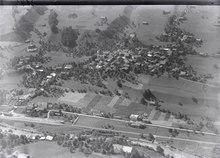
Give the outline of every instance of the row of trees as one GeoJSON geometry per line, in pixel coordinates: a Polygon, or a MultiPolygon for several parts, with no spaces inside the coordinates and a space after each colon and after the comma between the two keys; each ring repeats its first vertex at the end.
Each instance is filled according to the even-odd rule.
{"type": "Polygon", "coordinates": [[[60,32],[59,31],[57,27],[58,23],[58,18],[57,20],[58,14],[53,10],[51,10],[48,18],[49,18],[48,22],[52,32],[56,34],[56,33],[60,32]]]}

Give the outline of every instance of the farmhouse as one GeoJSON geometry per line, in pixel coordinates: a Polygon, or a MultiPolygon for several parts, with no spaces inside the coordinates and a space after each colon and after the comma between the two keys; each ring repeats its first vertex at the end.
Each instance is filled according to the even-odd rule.
{"type": "Polygon", "coordinates": [[[140,116],[135,114],[131,114],[130,116],[130,120],[133,121],[138,121],[140,117],[140,116]]]}
{"type": "Polygon", "coordinates": [[[55,74],[54,72],[50,74],[50,76],[55,77],[56,76],[56,72],[55,74]]]}
{"type": "Polygon", "coordinates": [[[52,141],[53,139],[53,137],[51,136],[46,136],[46,140],[52,141]]]}
{"type": "Polygon", "coordinates": [[[124,146],[119,144],[113,144],[113,147],[114,153],[118,154],[125,153],[131,153],[132,151],[132,147],[128,146],[124,146]]]}
{"type": "Polygon", "coordinates": [[[15,151],[12,155],[18,158],[29,158],[31,157],[27,154],[21,153],[19,151],[15,151]]]}
{"type": "Polygon", "coordinates": [[[144,25],[148,25],[149,23],[145,21],[143,21],[142,24],[144,25]]]}
{"type": "Polygon", "coordinates": [[[163,15],[166,15],[172,13],[168,10],[164,10],[163,13],[163,15]]]}
{"type": "Polygon", "coordinates": [[[18,158],[30,158],[30,156],[26,154],[22,153],[21,152],[18,156],[18,158]]]}
{"type": "Polygon", "coordinates": [[[72,67],[72,65],[67,65],[63,68],[66,69],[71,69],[72,67]]]}
{"type": "Polygon", "coordinates": [[[29,52],[33,52],[37,51],[37,49],[36,45],[32,44],[28,46],[27,51],[29,52]]]}
{"type": "Polygon", "coordinates": [[[41,139],[39,140],[43,140],[47,139],[43,136],[39,138],[41,139]]]}

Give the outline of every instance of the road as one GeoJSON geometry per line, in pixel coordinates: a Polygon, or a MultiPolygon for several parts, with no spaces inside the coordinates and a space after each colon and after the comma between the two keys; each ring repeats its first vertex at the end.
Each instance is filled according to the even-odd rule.
{"type": "MultiPolygon", "coordinates": [[[[136,138],[137,136],[139,137],[141,133],[137,132],[124,131],[120,130],[112,130],[100,128],[92,127],[77,125],[69,125],[60,123],[60,121],[57,121],[49,119],[39,118],[25,117],[17,116],[19,117],[11,116],[6,116],[0,115],[0,119],[4,120],[8,120],[22,122],[26,122],[42,124],[54,125],[63,126],[67,126],[76,128],[93,129],[107,131],[119,132],[124,134],[128,134],[132,136],[130,137],[136,138]]],[[[220,143],[218,143],[207,141],[196,140],[183,138],[169,137],[161,135],[155,135],[153,136],[157,139],[156,140],[162,139],[173,140],[184,141],[197,143],[202,144],[216,145],[220,145],[220,143]]]]}
{"type": "MultiPolygon", "coordinates": [[[[203,144],[216,145],[220,145],[220,143],[216,143],[212,142],[203,141],[188,139],[183,138],[171,137],[162,136],[158,135],[154,135],[154,136],[156,140],[161,138],[164,139],[172,140],[185,141],[196,143],[203,144]]],[[[133,132],[126,131],[116,130],[109,130],[108,128],[108,131],[119,132],[121,133],[135,135],[140,136],[141,133],[133,132]]],[[[84,128],[89,129],[104,130],[106,131],[106,129],[92,127],[84,126],[77,125],[73,125],[73,127],[84,128]]]]}
{"type": "MultiPolygon", "coordinates": [[[[170,128],[175,129],[181,131],[193,133],[195,133],[195,132],[199,134],[207,135],[216,136],[220,137],[220,135],[215,133],[207,132],[196,131],[188,129],[177,128],[175,127],[170,126],[166,126],[155,124],[147,124],[145,123],[146,126],[151,127],[156,127],[170,129],[170,128]]],[[[102,119],[115,121],[127,123],[130,123],[130,121],[117,119],[107,118],[96,116],[84,114],[81,114],[69,112],[61,111],[65,114],[70,114],[82,116],[94,118],[102,119]]],[[[58,112],[57,110],[49,110],[48,115],[47,113],[47,117],[49,120],[50,113],[51,111],[58,112]]]]}

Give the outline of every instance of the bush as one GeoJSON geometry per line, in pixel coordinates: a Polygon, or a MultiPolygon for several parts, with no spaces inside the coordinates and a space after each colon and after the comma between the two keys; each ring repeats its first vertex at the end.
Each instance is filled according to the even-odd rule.
{"type": "Polygon", "coordinates": [[[122,88],[122,84],[120,80],[118,80],[117,83],[118,87],[121,88],[122,88]]]}
{"type": "Polygon", "coordinates": [[[164,156],[165,154],[164,153],[164,149],[159,146],[157,146],[156,151],[162,155],[164,156]]]}

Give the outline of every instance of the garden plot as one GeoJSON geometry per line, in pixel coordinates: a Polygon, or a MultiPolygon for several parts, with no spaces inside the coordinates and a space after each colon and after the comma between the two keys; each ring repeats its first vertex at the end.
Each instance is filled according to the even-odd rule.
{"type": "Polygon", "coordinates": [[[106,106],[113,108],[117,101],[118,101],[119,97],[120,96],[117,96],[113,97],[113,98],[109,104],[106,106]]]}
{"type": "MultiPolygon", "coordinates": [[[[64,102],[73,103],[77,103],[80,99],[84,98],[86,94],[84,93],[66,93],[64,97],[60,97],[58,100],[64,102]]],[[[81,104],[81,106],[85,107],[85,105],[81,104]]]]}
{"type": "Polygon", "coordinates": [[[129,106],[131,104],[131,100],[126,98],[118,105],[127,106],[129,106]]]}
{"type": "Polygon", "coordinates": [[[84,97],[80,99],[77,103],[82,104],[86,107],[94,98],[95,96],[96,98],[96,94],[91,93],[87,93],[84,97]]]}
{"type": "Polygon", "coordinates": [[[115,112],[114,108],[108,107],[107,105],[111,102],[112,98],[113,97],[109,97],[103,96],[102,97],[99,101],[95,106],[93,109],[95,109],[101,111],[109,112],[114,113],[115,112]]]}

